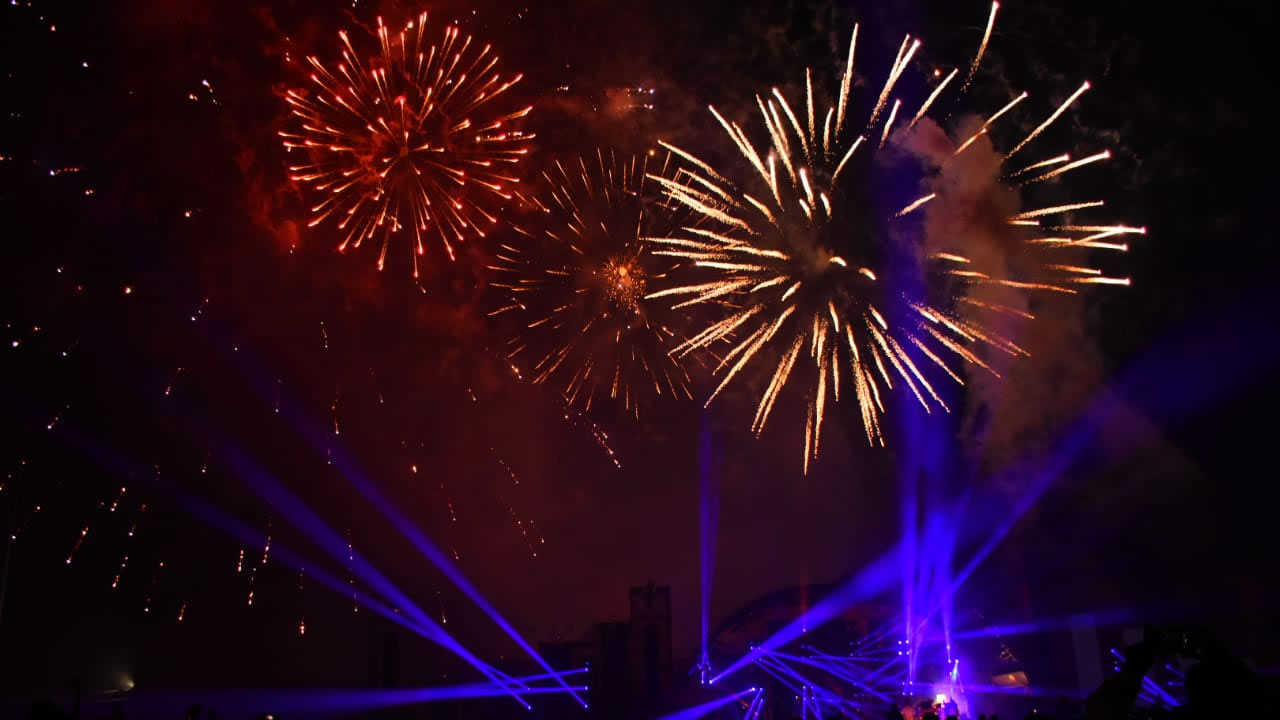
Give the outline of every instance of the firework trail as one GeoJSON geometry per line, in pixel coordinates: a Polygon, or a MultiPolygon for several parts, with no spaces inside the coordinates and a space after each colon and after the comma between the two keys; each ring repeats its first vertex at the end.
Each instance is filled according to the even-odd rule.
{"type": "Polygon", "coordinates": [[[668,180],[673,160],[668,153],[621,157],[597,150],[594,157],[555,163],[529,200],[536,217],[521,227],[511,241],[500,246],[490,267],[495,274],[491,284],[503,291],[502,305],[489,315],[511,318],[516,328],[506,346],[506,359],[517,373],[560,390],[569,406],[587,411],[602,397],[617,401],[632,414],[656,395],[692,397],[689,377],[679,357],[672,353],[684,315],[664,302],[650,301],[645,294],[652,284],[666,281],[678,263],[655,253],[647,237],[676,228],[669,222],[674,216],[655,178],[668,180]]]}
{"type": "MultiPolygon", "coordinates": [[[[1074,292],[1082,284],[1128,284],[1128,279],[1106,277],[1081,257],[1094,249],[1127,251],[1127,245],[1109,240],[1145,229],[1109,224],[1076,224],[1071,214],[1103,205],[1101,201],[1072,202],[1005,214],[995,224],[1014,254],[1034,256],[1035,261],[1018,263],[1026,274],[1013,273],[1007,263],[986,263],[964,236],[948,237],[941,248],[920,239],[934,208],[957,204],[974,191],[947,179],[978,141],[989,142],[988,127],[1028,96],[1024,93],[956,138],[946,136],[927,114],[958,73],[953,71],[940,80],[907,123],[893,124],[907,115],[894,91],[921,42],[906,36],[862,127],[850,120],[857,25],[835,96],[823,109],[807,70],[798,112],[778,88],[756,99],[766,135],[762,148],[735,122],[709,108],[749,167],[740,184],[685,150],[661,143],[683,159],[686,168],[672,178],[650,174],[672,200],[693,212],[704,224],[648,240],[660,248],[652,253],[691,262],[705,273],[702,279],[649,292],[644,299],[670,298],[680,306],[713,305],[732,309],[676,347],[677,357],[699,350],[717,350],[719,382],[708,403],[754,360],[772,365],[751,428],[761,433],[783,389],[794,374],[810,378],[803,469],[818,455],[826,405],[844,393],[855,395],[868,443],[883,445],[881,422],[886,390],[904,384],[925,409],[948,408],[928,377],[942,374],[963,385],[955,360],[997,372],[981,358],[982,346],[1017,357],[1026,351],[970,315],[980,312],[1030,317],[1029,313],[971,290],[1074,292]],[[935,146],[940,138],[948,151],[912,161],[920,196],[887,210],[877,207],[876,188],[890,186],[909,151],[931,138],[935,146]]],[[[1010,193],[1111,156],[1105,152],[1072,162],[1067,154],[1012,170],[1008,160],[1034,139],[1088,88],[1087,82],[1009,152],[990,183],[1010,193]]],[[[990,34],[989,26],[969,74],[975,71],[990,34]]]]}
{"type": "Polygon", "coordinates": [[[337,249],[345,251],[381,235],[377,267],[383,269],[392,237],[409,227],[413,230],[413,276],[419,276],[418,257],[425,254],[424,237],[435,234],[452,260],[455,245],[472,236],[484,237],[486,229],[495,223],[499,206],[514,196],[515,166],[526,153],[529,138],[517,127],[530,108],[510,108],[509,91],[523,75],[504,78],[496,69],[499,59],[489,44],[481,47],[455,25],[446,25],[439,45],[425,38],[427,16],[425,12],[394,35],[378,18],[379,55],[364,60],[345,31],[341,32],[342,60],[332,70],[314,57],[307,57],[312,69],[310,90],[289,90],[285,98],[291,109],[291,128],[280,132],[287,150],[299,150],[306,160],[289,168],[293,179],[310,187],[320,199],[312,208],[310,227],[331,221],[344,235],[337,249]]]}

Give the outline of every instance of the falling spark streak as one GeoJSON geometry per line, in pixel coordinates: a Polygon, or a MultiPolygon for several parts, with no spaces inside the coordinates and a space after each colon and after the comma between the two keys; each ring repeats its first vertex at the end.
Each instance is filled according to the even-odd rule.
{"type": "Polygon", "coordinates": [[[1023,186],[1047,180],[1061,175],[1069,171],[1083,166],[1089,164],[1103,160],[1110,159],[1112,153],[1108,150],[1081,159],[1068,164],[1026,181],[1022,183],[1023,186]]]}
{"type": "Polygon", "coordinates": [[[1131,286],[1131,278],[1093,277],[1079,277],[1070,281],[1083,284],[1105,284],[1110,285],[1131,286]]]}
{"type": "Polygon", "coordinates": [[[1040,125],[1036,128],[1005,156],[1006,160],[1011,157],[1033,140],[1059,117],[1081,95],[1090,88],[1090,83],[1086,81],[1070,96],[1040,125]]]}
{"type": "Polygon", "coordinates": [[[997,13],[999,6],[999,2],[993,2],[991,8],[985,31],[977,52],[973,60],[961,90],[961,94],[967,91],[972,81],[976,74],[992,34],[997,13]]]}
{"type": "Polygon", "coordinates": [[[147,588],[144,600],[144,613],[149,613],[151,608],[153,594],[158,582],[160,572],[164,569],[165,563],[161,560],[152,576],[147,588]]]}
{"type": "Polygon", "coordinates": [[[958,156],[966,149],[971,146],[974,142],[987,133],[985,126],[966,140],[954,151],[953,156],[958,156]]]}
{"type": "MultiPolygon", "coordinates": [[[[508,505],[508,512],[525,542],[532,558],[537,559],[537,551],[526,526],[526,522],[521,520],[515,509],[514,504],[508,503],[500,491],[498,499],[508,505]]],[[[494,458],[512,480],[513,486],[520,486],[518,477],[512,468],[500,457],[495,454],[494,458]]],[[[528,521],[528,525],[532,529],[532,521],[528,521]]],[[[490,452],[494,452],[491,447],[490,452]]]]}
{"type": "Polygon", "coordinates": [[[996,312],[1013,315],[1030,320],[1036,319],[1034,314],[1002,304],[988,302],[969,297],[962,297],[959,301],[996,312]]]}
{"type": "Polygon", "coordinates": [[[890,72],[889,76],[868,122],[867,127],[872,127],[876,122],[881,111],[899,78],[907,66],[911,58],[921,45],[918,39],[911,43],[908,50],[907,44],[912,40],[909,35],[904,38],[902,46],[899,51],[899,55],[890,72]]]}
{"type": "Polygon", "coordinates": [[[914,128],[917,124],[926,114],[929,109],[951,81],[956,75],[958,71],[953,69],[934,89],[909,123],[907,130],[909,131],[914,128]]]}
{"type": "Polygon", "coordinates": [[[42,506],[38,504],[32,507],[32,509],[10,534],[10,541],[15,541],[35,516],[42,510],[42,506]]]}
{"type": "Polygon", "coordinates": [[[65,405],[62,410],[58,411],[50,421],[46,425],[46,430],[52,430],[60,420],[64,412],[70,409],[70,405],[65,405]]]}
{"type": "Polygon", "coordinates": [[[567,405],[562,408],[562,418],[571,426],[577,428],[585,428],[591,436],[596,445],[602,450],[618,470],[622,467],[620,460],[609,442],[607,433],[588,417],[584,413],[576,411],[567,405]]]}
{"type": "MultiPolygon", "coordinates": [[[[677,299],[679,306],[704,306],[724,313],[673,347],[673,356],[703,351],[713,354],[719,382],[705,401],[709,404],[751,364],[770,366],[750,429],[762,433],[803,352],[812,362],[805,428],[804,472],[818,455],[829,400],[840,401],[841,384],[851,387],[869,445],[884,445],[880,417],[886,407],[881,389],[892,390],[896,381],[910,391],[926,411],[949,408],[928,375],[937,372],[964,386],[965,378],[947,363],[948,356],[1000,377],[977,351],[987,349],[1022,357],[1027,351],[969,316],[996,313],[1031,320],[1031,313],[968,293],[987,285],[1030,292],[1074,292],[1068,284],[1128,284],[1062,258],[1033,265],[1024,277],[1006,277],[1007,268],[986,268],[958,237],[925,258],[927,277],[949,279],[925,291],[951,295],[928,303],[893,295],[898,279],[882,284],[876,270],[844,259],[867,256],[860,244],[871,239],[859,224],[849,227],[840,203],[850,195],[843,172],[875,162],[851,162],[866,136],[846,128],[858,29],[855,24],[838,93],[819,124],[812,71],[806,69],[801,114],[778,87],[757,98],[764,147],[713,107],[709,109],[749,169],[740,179],[665,141],[662,146],[685,165],[670,177],[649,174],[671,206],[685,209],[701,222],[696,228],[687,223],[667,237],[648,237],[658,255],[691,263],[694,273],[683,283],[672,278],[644,294],[644,300],[677,299]],[[967,308],[963,317],[950,311],[953,305],[967,308]],[[843,372],[851,373],[851,382],[842,383],[843,372]],[[743,179],[763,188],[739,185],[743,179]]],[[[1061,204],[1018,212],[1004,219],[1008,232],[1029,249],[1063,254],[1069,248],[1128,249],[1104,238],[1139,230],[1120,225],[1070,225],[1050,230],[1062,235],[1047,242],[1038,218],[1101,207],[1102,200],[1061,204]]],[[[921,42],[908,35],[903,41],[864,126],[869,134],[921,42]]],[[[878,137],[878,148],[912,132],[957,74],[954,70],[928,93],[904,131],[892,132],[903,102],[896,98],[878,137]]],[[[1044,181],[1110,156],[1102,153],[1072,163],[1066,154],[1005,174],[1005,180],[1038,169],[1048,169],[1030,182],[1044,181]]],[[[921,225],[902,218],[918,211],[923,215],[948,198],[943,182],[930,182],[925,194],[885,220],[921,225]]],[[[1029,97],[1024,91],[988,117],[980,129],[955,147],[957,155],[988,134],[986,129],[1029,97]]],[[[1090,86],[1086,82],[1008,154],[1006,160],[1043,132],[1090,86]]],[[[968,88],[979,66],[993,32],[998,5],[993,3],[984,35],[960,92],[968,88]]]]}
{"type": "Polygon", "coordinates": [[[1029,94],[1024,91],[1018,96],[989,117],[983,124],[983,129],[989,128],[995,121],[1005,114],[1022,101],[1028,98],[1029,94]]]}
{"type": "Polygon", "coordinates": [[[166,397],[171,395],[174,386],[178,379],[184,371],[184,367],[178,367],[164,390],[164,394],[166,397]]]}
{"type": "Polygon", "coordinates": [[[126,554],[122,559],[111,585],[113,589],[117,588],[121,578],[121,576],[128,562],[128,557],[126,554]]]}
{"type": "Polygon", "coordinates": [[[675,292],[650,291],[651,283],[666,282],[682,258],[714,263],[707,250],[734,244],[727,235],[685,228],[693,236],[669,243],[660,237],[676,229],[687,216],[684,206],[709,215],[734,196],[725,193],[711,176],[687,174],[688,184],[675,181],[674,156],[701,166],[691,154],[673,148],[667,153],[620,157],[610,150],[597,150],[592,157],[553,163],[526,198],[534,217],[517,225],[518,234],[502,244],[488,268],[495,274],[490,283],[500,294],[498,307],[489,314],[511,319],[504,357],[520,376],[555,388],[573,410],[589,411],[599,402],[614,402],[634,417],[657,396],[692,398],[691,380],[675,348],[685,321],[681,306],[704,301],[741,289],[716,283],[675,292]],[[665,299],[682,294],[696,295],[691,301],[672,303],[665,299]]]}
{"type": "Polygon", "coordinates": [[[85,526],[80,532],[72,549],[65,560],[65,564],[69,565],[71,564],[76,553],[81,546],[89,530],[89,526],[85,526]]]}
{"type": "Polygon", "coordinates": [[[265,566],[268,561],[272,537],[271,533],[272,527],[272,518],[268,515],[264,545],[259,566],[265,566]]]}
{"type": "Polygon", "coordinates": [[[901,103],[901,99],[896,99],[894,103],[889,116],[885,123],[879,145],[882,148],[888,139],[890,132],[892,126],[900,107],[901,103]]]}
{"type": "Polygon", "coordinates": [[[852,33],[845,71],[842,75],[837,114],[836,133],[839,134],[843,126],[848,97],[853,79],[854,58],[859,25],[855,23],[852,33]]]}
{"type": "Polygon", "coordinates": [[[121,487],[119,492],[116,497],[113,501],[108,510],[108,512],[113,513],[117,510],[120,502],[127,490],[127,487],[121,487]]]}
{"type": "Polygon", "coordinates": [[[1009,174],[1005,179],[1012,179],[1035,169],[1046,167],[1070,161],[1070,154],[1064,153],[1057,156],[1041,161],[1032,164],[1019,170],[1009,174]]]}
{"type": "Polygon", "coordinates": [[[914,201],[895,214],[895,217],[901,217],[919,208],[936,197],[936,193],[932,193],[914,201]]]}
{"type": "Polygon", "coordinates": [[[334,399],[331,405],[331,416],[333,431],[335,436],[340,434],[340,429],[338,415],[338,408],[340,392],[339,386],[335,383],[334,399]]]}
{"type": "Polygon", "coordinates": [[[340,32],[342,61],[331,67],[309,56],[311,89],[290,89],[284,96],[291,113],[291,128],[278,132],[287,151],[298,151],[304,157],[288,168],[293,180],[307,186],[318,196],[308,226],[330,223],[344,233],[337,250],[358,249],[363,242],[381,236],[376,267],[384,269],[391,241],[402,231],[412,230],[410,253],[414,277],[420,277],[419,258],[427,253],[423,240],[433,234],[452,261],[457,243],[483,236],[497,221],[497,211],[519,193],[515,167],[526,155],[532,135],[520,131],[520,122],[531,110],[512,105],[509,91],[524,77],[519,74],[504,79],[497,69],[499,58],[491,47],[462,36],[457,25],[446,25],[439,45],[426,38],[426,12],[394,33],[378,17],[376,31],[380,52],[371,59],[355,48],[346,32],[340,32]]]}
{"type": "Polygon", "coordinates": [[[1037,209],[1020,213],[1012,216],[1012,219],[1019,220],[1024,220],[1083,209],[1102,206],[1104,201],[1099,200],[1067,204],[1037,209]]]}
{"type": "Polygon", "coordinates": [[[359,601],[354,576],[354,551],[350,527],[347,531],[348,558],[347,562],[348,576],[348,584],[351,589],[353,606],[353,613],[359,613],[359,601]]]}
{"type": "Polygon", "coordinates": [[[1067,265],[1052,264],[1045,266],[1050,268],[1070,273],[1078,273],[1090,275],[1101,275],[1101,270],[1086,267],[1067,265]]]}
{"type": "Polygon", "coordinates": [[[305,613],[303,610],[305,571],[305,567],[300,567],[298,578],[298,602],[300,610],[299,619],[299,634],[304,636],[306,631],[305,618],[305,613]]]}
{"type": "Polygon", "coordinates": [[[1092,237],[1100,237],[1121,234],[1141,234],[1146,235],[1146,227],[1109,226],[1086,225],[1069,225],[1046,228],[1050,230],[1069,232],[1094,232],[1102,234],[1092,237]]]}

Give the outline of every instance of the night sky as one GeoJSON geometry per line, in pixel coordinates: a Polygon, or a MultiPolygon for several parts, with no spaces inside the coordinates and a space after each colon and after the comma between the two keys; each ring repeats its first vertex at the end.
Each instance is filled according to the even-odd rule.
{"type": "MultiPolygon", "coordinates": [[[[1025,87],[1037,103],[1008,128],[1024,133],[1087,78],[1094,85],[1045,138],[1077,157],[1110,148],[1111,163],[1076,179],[1076,195],[1106,197],[1109,214],[1149,230],[1109,264],[1133,283],[1044,301],[1018,338],[1032,356],[1004,367],[1004,378],[951,389],[953,413],[929,415],[895,395],[885,419],[887,449],[869,449],[854,403],[833,410],[820,458],[802,476],[803,403],[787,394],[760,439],[748,431],[761,380],[741,384],[702,410],[711,380],[695,370],[696,403],[660,397],[637,418],[610,403],[568,413],[553,389],[514,379],[501,361],[487,266],[503,230],[463,245],[453,263],[431,244],[416,282],[402,253],[377,272],[374,247],[338,255],[332,227],[306,227],[310,198],[290,177],[278,132],[288,124],[284,91],[306,84],[305,55],[335,58],[342,27],[363,43],[376,15],[399,22],[422,9],[496,46],[506,72],[525,72],[511,102],[534,106],[523,128],[537,134],[521,177],[600,147],[644,153],[660,138],[723,159],[731,147],[706,105],[755,123],[753,95],[774,86],[799,93],[805,67],[835,78],[854,21],[871,92],[905,32],[925,39],[912,71],[968,66],[990,7],[983,3],[781,1],[619,2],[221,2],[148,0],[68,5],[31,0],[1,7],[0,122],[4,442],[0,502],[14,539],[0,629],[5,687],[49,688],[74,675],[105,691],[132,679],[156,687],[364,685],[370,616],[276,555],[285,546],[346,582],[350,572],[310,544],[260,477],[274,478],[481,658],[511,657],[517,649],[364,499],[330,461],[343,452],[441,548],[528,640],[576,638],[597,621],[626,617],[626,589],[650,581],[673,586],[677,666],[690,666],[698,641],[699,453],[712,455],[719,498],[712,624],[769,590],[842,579],[892,546],[900,530],[899,495],[911,467],[939,467],[938,496],[965,498],[963,544],[977,546],[1006,519],[1065,439],[1086,428],[1086,438],[960,593],[956,607],[1002,621],[1120,607],[1157,620],[1200,619],[1261,664],[1275,664],[1277,572],[1270,504],[1278,342],[1274,332],[1276,239],[1269,216],[1275,151],[1260,112],[1271,86],[1263,42],[1274,30],[1271,9],[1202,8],[1188,14],[1145,3],[1006,3],[974,85],[956,113],[991,111],[1025,87]],[[652,108],[634,107],[626,88],[651,88],[652,108]],[[219,517],[235,518],[253,539],[235,536],[219,517]]],[[[416,640],[404,649],[422,684],[474,675],[441,649],[416,640]]],[[[513,205],[496,227],[522,219],[513,205]]]]}

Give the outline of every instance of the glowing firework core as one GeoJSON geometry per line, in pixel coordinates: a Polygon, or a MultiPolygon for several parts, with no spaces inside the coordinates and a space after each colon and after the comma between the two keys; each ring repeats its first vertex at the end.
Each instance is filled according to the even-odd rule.
{"type": "Polygon", "coordinates": [[[672,312],[667,303],[646,300],[649,283],[665,281],[676,262],[656,255],[648,237],[653,228],[674,219],[658,186],[647,179],[653,173],[666,178],[670,162],[652,163],[649,155],[621,158],[598,151],[594,158],[554,164],[530,198],[536,217],[518,227],[518,237],[501,246],[491,269],[495,274],[491,285],[504,291],[503,306],[490,313],[518,319],[506,353],[514,368],[531,370],[534,383],[554,382],[569,404],[589,409],[600,395],[619,400],[632,414],[638,414],[641,395],[691,396],[684,367],[673,354],[673,322],[684,318],[683,312],[672,312]]]}
{"type": "Polygon", "coordinates": [[[629,258],[616,257],[609,260],[603,268],[603,275],[606,285],[606,295],[613,304],[631,314],[638,312],[640,302],[644,295],[646,287],[646,275],[643,267],[636,260],[629,258]]]}

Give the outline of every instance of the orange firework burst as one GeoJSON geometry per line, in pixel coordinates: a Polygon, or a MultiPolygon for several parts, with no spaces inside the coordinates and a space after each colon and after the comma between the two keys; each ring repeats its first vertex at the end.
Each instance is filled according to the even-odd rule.
{"type": "MultiPolygon", "coordinates": [[[[1053,122],[1089,87],[1087,82],[1001,158],[990,149],[989,126],[1028,96],[1023,94],[956,137],[948,137],[927,114],[958,73],[954,70],[934,86],[909,122],[893,92],[921,43],[908,36],[901,45],[878,96],[868,97],[869,119],[861,128],[848,121],[857,33],[855,25],[844,72],[823,113],[808,70],[798,113],[779,89],[756,99],[766,135],[763,153],[741,127],[710,108],[746,162],[743,185],[684,150],[664,144],[690,168],[671,179],[651,174],[671,199],[705,220],[704,227],[652,239],[658,254],[690,261],[709,272],[702,280],[650,292],[645,298],[683,297],[682,305],[714,304],[734,309],[676,347],[679,355],[727,343],[715,371],[724,374],[711,399],[755,359],[773,364],[751,427],[760,434],[784,386],[800,367],[814,380],[808,398],[804,467],[818,454],[826,403],[839,399],[842,385],[856,397],[868,443],[883,445],[880,418],[885,406],[884,391],[900,381],[926,409],[947,407],[928,377],[940,373],[963,385],[962,376],[947,363],[955,359],[996,372],[982,357],[981,346],[1014,356],[1027,353],[985,323],[981,314],[1032,315],[1001,298],[1030,291],[1072,293],[1082,284],[1128,284],[1128,279],[1106,277],[1084,257],[1094,250],[1128,250],[1116,237],[1144,229],[1072,220],[1072,214],[1102,205],[1100,200],[1066,202],[1020,211],[1018,191],[1110,157],[1106,151],[1074,161],[1065,154],[1015,169],[1007,162],[1053,122]],[[998,253],[965,233],[939,237],[945,209],[965,202],[974,189],[954,181],[956,171],[982,146],[994,159],[988,184],[992,193],[1011,199],[984,232],[997,237],[998,253]],[[878,202],[912,152],[925,161],[912,164],[918,197],[890,208],[878,202]]],[[[976,70],[998,6],[993,6],[986,35],[971,68],[976,70]]]]}
{"type": "Polygon", "coordinates": [[[308,185],[323,198],[312,208],[311,227],[331,220],[344,235],[337,249],[357,248],[366,240],[381,235],[378,269],[384,268],[390,239],[406,227],[413,227],[413,275],[418,276],[418,257],[425,253],[424,235],[437,236],[452,260],[455,244],[472,235],[484,237],[485,228],[496,222],[497,206],[513,197],[514,167],[527,152],[527,141],[533,137],[518,130],[517,121],[531,110],[503,107],[503,99],[522,76],[504,78],[496,69],[499,59],[488,44],[480,48],[454,24],[446,26],[439,46],[424,39],[427,16],[425,12],[394,36],[377,18],[380,54],[363,62],[345,31],[339,33],[343,45],[342,60],[333,72],[314,57],[310,57],[312,90],[289,90],[286,95],[295,128],[280,132],[287,150],[301,150],[307,161],[289,168],[293,179],[308,185]]]}
{"type": "Polygon", "coordinates": [[[664,153],[661,163],[649,155],[621,159],[598,151],[592,160],[580,158],[545,171],[538,191],[530,200],[537,215],[511,243],[501,245],[491,268],[496,274],[492,284],[504,291],[504,304],[490,314],[515,318],[516,331],[508,344],[506,356],[518,372],[529,372],[536,383],[554,383],[570,404],[589,409],[599,396],[619,399],[627,410],[636,415],[643,396],[668,395],[691,397],[688,374],[673,353],[676,326],[684,315],[645,297],[649,283],[666,279],[676,263],[654,254],[648,236],[671,229],[675,217],[657,185],[647,178],[667,178],[671,155],[664,153]]]}

